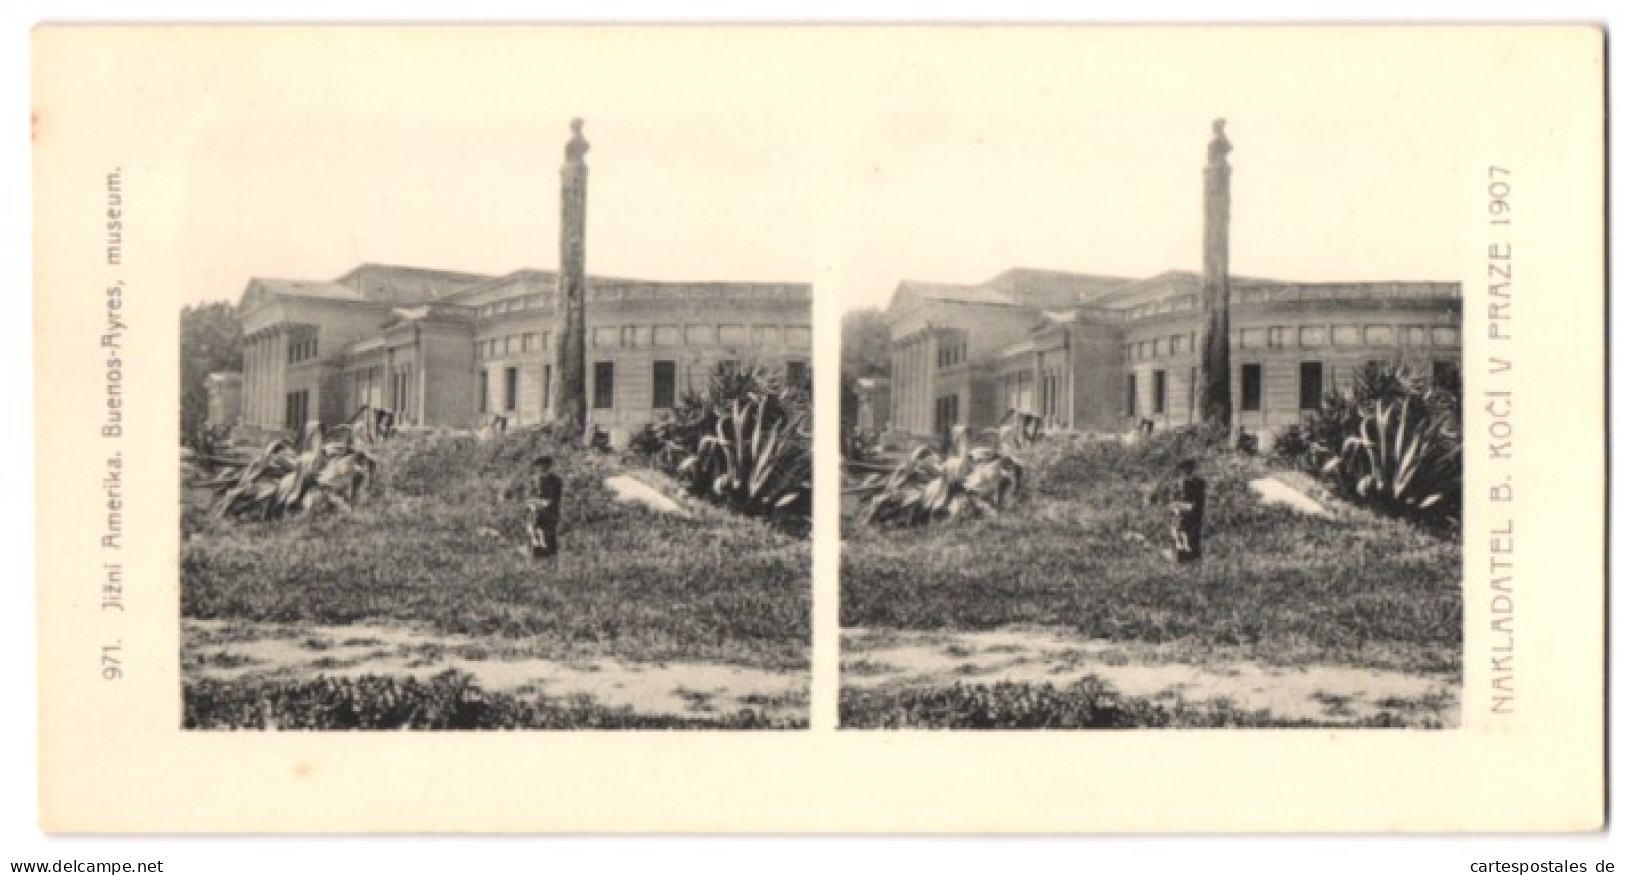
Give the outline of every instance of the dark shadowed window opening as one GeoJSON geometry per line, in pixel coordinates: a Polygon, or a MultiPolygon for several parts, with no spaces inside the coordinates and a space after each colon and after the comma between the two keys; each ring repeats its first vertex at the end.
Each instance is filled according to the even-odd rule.
{"type": "Polygon", "coordinates": [[[1300,378],[1299,382],[1300,396],[1300,410],[1320,410],[1324,392],[1323,367],[1321,362],[1306,362],[1300,362],[1300,378]]]}
{"type": "Polygon", "coordinates": [[[652,407],[659,409],[667,409],[676,407],[676,378],[675,361],[654,361],[652,367],[652,380],[653,384],[652,407]]]}
{"type": "Polygon", "coordinates": [[[594,366],[593,409],[612,409],[614,405],[614,362],[596,362],[594,366]]]}
{"type": "Polygon", "coordinates": [[[1241,372],[1241,410],[1251,412],[1261,411],[1262,402],[1262,365],[1257,363],[1243,365],[1241,372]]]}

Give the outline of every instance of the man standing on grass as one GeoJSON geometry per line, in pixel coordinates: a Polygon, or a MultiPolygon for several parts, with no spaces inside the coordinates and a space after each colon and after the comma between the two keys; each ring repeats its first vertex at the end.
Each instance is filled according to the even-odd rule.
{"type": "Polygon", "coordinates": [[[1177,464],[1176,471],[1178,478],[1170,487],[1169,505],[1174,517],[1172,527],[1173,549],[1164,554],[1176,562],[1182,564],[1200,560],[1202,553],[1202,531],[1207,483],[1196,472],[1197,465],[1195,459],[1187,459],[1177,464]]]}
{"type": "Polygon", "coordinates": [[[549,456],[542,456],[535,459],[532,464],[534,475],[528,486],[527,505],[528,514],[527,527],[530,539],[530,558],[550,558],[557,554],[559,547],[558,529],[562,506],[562,481],[553,471],[553,459],[549,456]]]}

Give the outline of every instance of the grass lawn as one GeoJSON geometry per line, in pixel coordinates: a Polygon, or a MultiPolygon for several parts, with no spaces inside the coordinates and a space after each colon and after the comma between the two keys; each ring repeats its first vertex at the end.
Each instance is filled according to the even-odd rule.
{"type": "Polygon", "coordinates": [[[382,448],[379,493],[354,511],[269,522],[237,522],[209,517],[202,494],[192,489],[182,513],[181,606],[183,618],[326,626],[369,623],[488,638],[504,652],[564,660],[606,657],[628,661],[711,661],[789,672],[806,672],[810,634],[810,543],[716,509],[696,507],[688,519],[614,501],[602,480],[626,467],[613,456],[552,446],[542,434],[524,431],[479,444],[470,438],[402,437],[382,448]],[[521,554],[523,506],[502,496],[511,481],[528,473],[528,460],[544,451],[555,455],[565,486],[560,558],[538,563],[521,554]]]}
{"type": "MultiPolygon", "coordinates": [[[[842,627],[870,630],[990,630],[1019,625],[1059,627],[1087,639],[1167,645],[1196,659],[1213,649],[1243,650],[1252,658],[1285,665],[1338,664],[1460,677],[1462,637],[1461,554],[1459,540],[1339,504],[1329,521],[1258,501],[1246,484],[1259,476],[1286,476],[1257,458],[1202,449],[1174,433],[1129,447],[1106,442],[1040,445],[1029,452],[1030,479],[1024,501],[998,517],[902,530],[848,529],[842,553],[842,627]],[[1159,555],[1169,545],[1167,510],[1144,500],[1153,485],[1186,455],[1199,455],[1209,489],[1201,567],[1178,567],[1159,555]]],[[[905,706],[890,693],[844,691],[843,725],[885,725],[884,712],[905,706]]],[[[1175,718],[1173,724],[1205,725],[1204,720],[1256,723],[1257,715],[1175,718]]]]}

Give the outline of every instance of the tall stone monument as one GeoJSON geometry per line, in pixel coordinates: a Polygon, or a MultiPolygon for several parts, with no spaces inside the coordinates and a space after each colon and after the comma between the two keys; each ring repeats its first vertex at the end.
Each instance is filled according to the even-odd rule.
{"type": "Polygon", "coordinates": [[[583,120],[574,118],[571,123],[572,136],[565,148],[565,160],[561,170],[561,205],[560,252],[557,301],[563,309],[564,322],[558,349],[559,401],[557,412],[561,418],[569,418],[578,428],[586,425],[585,324],[585,235],[587,168],[583,157],[590,147],[582,134],[583,120]]]}
{"type": "Polygon", "coordinates": [[[1225,133],[1225,119],[1213,121],[1213,137],[1208,146],[1207,163],[1204,169],[1204,225],[1201,300],[1203,319],[1198,407],[1201,423],[1227,428],[1231,425],[1232,403],[1230,387],[1229,284],[1230,166],[1226,158],[1232,147],[1225,133]]]}

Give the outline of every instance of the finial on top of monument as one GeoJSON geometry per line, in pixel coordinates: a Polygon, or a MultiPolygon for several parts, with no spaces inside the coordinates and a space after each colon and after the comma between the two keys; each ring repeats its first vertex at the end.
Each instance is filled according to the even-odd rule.
{"type": "Polygon", "coordinates": [[[582,134],[583,120],[577,117],[570,122],[572,136],[566,146],[565,152],[567,163],[582,163],[584,156],[591,146],[582,134]]]}
{"type": "Polygon", "coordinates": [[[1231,151],[1232,147],[1225,133],[1225,118],[1214,119],[1212,124],[1213,138],[1208,145],[1208,164],[1217,165],[1225,163],[1227,154],[1231,151]]]}

